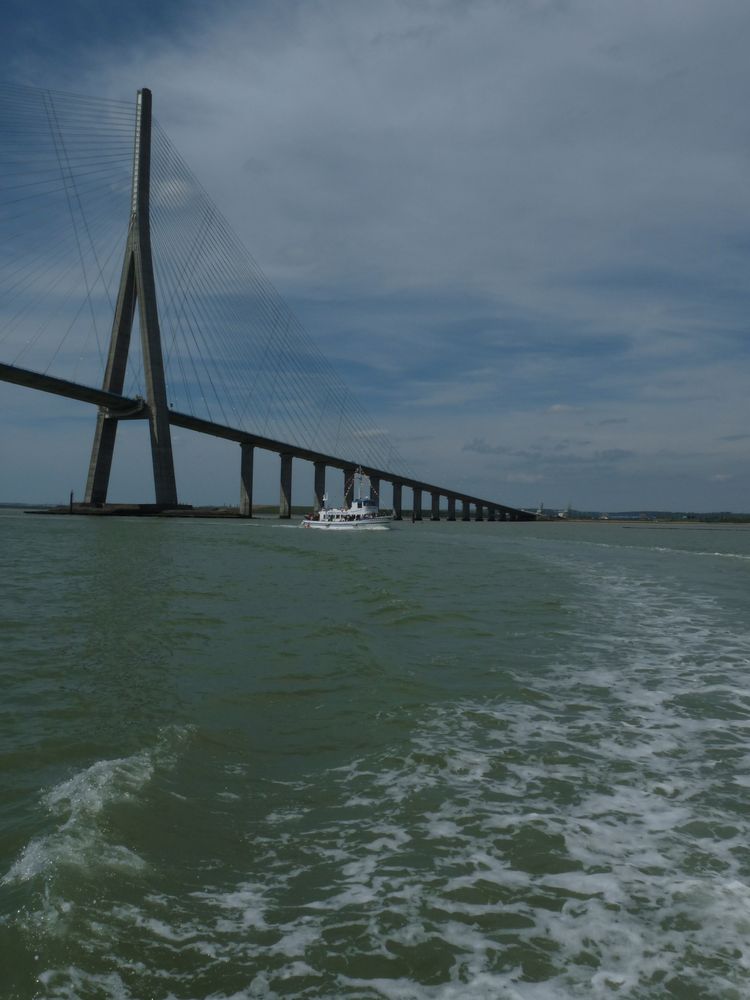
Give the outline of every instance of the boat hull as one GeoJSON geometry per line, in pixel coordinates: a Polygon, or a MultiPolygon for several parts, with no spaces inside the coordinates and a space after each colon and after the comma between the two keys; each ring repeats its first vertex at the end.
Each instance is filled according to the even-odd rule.
{"type": "Polygon", "coordinates": [[[390,530],[391,525],[388,519],[373,519],[369,521],[341,521],[307,520],[301,522],[301,527],[311,529],[334,531],[357,531],[390,530]]]}

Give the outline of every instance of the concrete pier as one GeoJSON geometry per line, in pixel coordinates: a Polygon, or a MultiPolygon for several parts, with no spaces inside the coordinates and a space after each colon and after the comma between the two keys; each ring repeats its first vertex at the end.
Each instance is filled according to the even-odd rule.
{"type": "Polygon", "coordinates": [[[487,520],[491,522],[495,522],[495,508],[492,506],[488,506],[488,513],[487,520]]]}
{"type": "Polygon", "coordinates": [[[379,509],[381,508],[380,495],[380,478],[375,476],[369,476],[370,486],[370,497],[376,502],[379,509]]]}
{"type": "Polygon", "coordinates": [[[483,516],[483,505],[479,504],[475,504],[475,521],[483,521],[484,517],[483,516]]]}
{"type": "Polygon", "coordinates": [[[431,493],[431,521],[440,521],[440,494],[435,492],[431,493]]]}
{"type": "Polygon", "coordinates": [[[279,518],[286,519],[291,518],[292,495],[292,467],[293,455],[289,453],[281,453],[280,458],[280,495],[279,518]]]}
{"type": "Polygon", "coordinates": [[[316,462],[314,464],[314,493],[313,506],[316,513],[323,507],[325,492],[326,466],[324,462],[316,462]]]}
{"type": "Polygon", "coordinates": [[[414,487],[413,490],[413,500],[412,521],[422,521],[422,489],[414,487]]]}
{"type": "Polygon", "coordinates": [[[402,484],[399,482],[393,482],[393,518],[398,521],[402,520],[402,484]]]}
{"type": "Polygon", "coordinates": [[[347,507],[351,506],[354,495],[354,482],[356,470],[355,467],[346,467],[344,470],[344,506],[347,507]]]}
{"type": "Polygon", "coordinates": [[[251,442],[241,442],[241,472],[240,495],[239,510],[240,516],[247,517],[252,517],[253,488],[254,446],[251,442]]]}
{"type": "Polygon", "coordinates": [[[456,521],[456,499],[454,495],[449,495],[447,499],[448,499],[448,512],[447,521],[456,521]]]}
{"type": "Polygon", "coordinates": [[[462,500],[462,520],[466,522],[471,520],[471,506],[470,502],[466,500],[462,500]]]}

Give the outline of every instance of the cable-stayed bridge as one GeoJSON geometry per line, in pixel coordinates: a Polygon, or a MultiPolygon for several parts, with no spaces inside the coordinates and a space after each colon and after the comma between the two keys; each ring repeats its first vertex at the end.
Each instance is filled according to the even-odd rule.
{"type": "Polygon", "coordinates": [[[179,507],[169,428],[179,426],[240,444],[240,514],[252,516],[254,451],[257,447],[280,455],[280,517],[291,516],[293,459],[315,464],[313,507],[322,506],[327,469],[342,470],[348,499],[357,467],[369,476],[377,496],[382,482],[392,483],[394,516],[401,518],[403,486],[413,490],[413,517],[421,520],[423,495],[430,494],[430,517],[439,520],[441,497],[447,498],[448,519],[455,519],[458,500],[464,517],[519,520],[534,516],[493,500],[416,479],[386,434],[372,421],[252,258],[152,116],[150,91],[140,90],[135,105],[8,85],[0,88],[1,182],[0,252],[0,379],[98,406],[84,507],[105,507],[119,421],[144,418],[149,424],[157,510],[179,507]]]}

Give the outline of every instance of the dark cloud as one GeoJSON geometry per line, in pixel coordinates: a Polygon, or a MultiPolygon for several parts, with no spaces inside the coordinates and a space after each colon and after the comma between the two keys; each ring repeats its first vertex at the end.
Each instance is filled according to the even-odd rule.
{"type": "Polygon", "coordinates": [[[496,446],[492,446],[482,439],[476,438],[474,440],[463,445],[462,451],[466,452],[468,451],[486,455],[494,454],[495,455],[516,454],[507,446],[502,445],[496,446]]]}
{"type": "Polygon", "coordinates": [[[557,465],[597,465],[619,463],[634,456],[635,451],[619,448],[596,449],[588,453],[570,451],[571,442],[562,441],[547,445],[539,445],[528,448],[515,448],[504,445],[490,445],[482,438],[477,438],[463,445],[462,450],[486,455],[509,456],[510,458],[537,463],[544,466],[557,465]]]}

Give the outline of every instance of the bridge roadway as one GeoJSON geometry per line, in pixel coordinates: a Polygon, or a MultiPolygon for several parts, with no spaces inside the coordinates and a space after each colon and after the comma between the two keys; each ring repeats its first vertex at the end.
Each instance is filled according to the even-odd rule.
{"type": "MultiPolygon", "coordinates": [[[[325,490],[325,468],[335,468],[344,472],[347,497],[351,499],[351,485],[357,466],[351,461],[171,410],[168,415],[171,425],[239,443],[242,449],[240,513],[251,517],[252,507],[253,452],[254,447],[280,454],[281,460],[280,495],[280,517],[291,517],[291,462],[295,457],[315,464],[315,489],[314,506],[319,510],[325,490]]],[[[475,519],[482,520],[485,507],[488,520],[532,520],[536,517],[530,512],[385,471],[362,464],[361,470],[369,479],[377,496],[381,479],[392,484],[394,517],[401,519],[401,490],[405,486],[413,491],[413,515],[415,520],[422,520],[422,493],[431,495],[431,520],[440,520],[439,499],[444,495],[448,502],[448,520],[455,520],[455,504],[458,499],[462,504],[462,520],[470,520],[471,505],[475,506],[475,519]]],[[[139,397],[132,398],[0,362],[0,380],[93,404],[102,408],[115,419],[146,419],[150,415],[146,401],[139,397]]]]}

